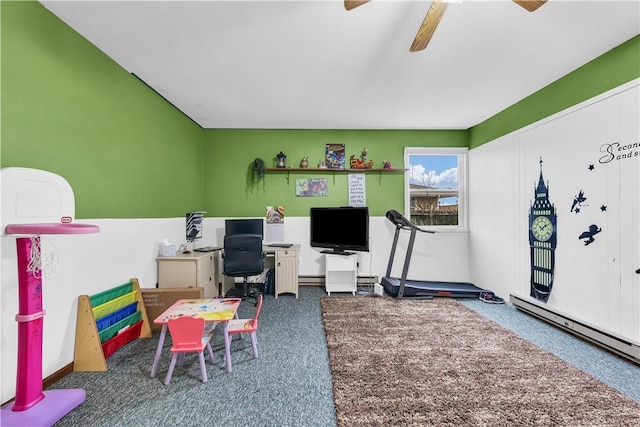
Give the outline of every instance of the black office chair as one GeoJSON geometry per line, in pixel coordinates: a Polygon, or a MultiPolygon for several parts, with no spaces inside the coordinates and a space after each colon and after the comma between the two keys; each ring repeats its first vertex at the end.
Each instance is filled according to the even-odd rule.
{"type": "Polygon", "coordinates": [[[264,270],[264,255],[262,247],[262,236],[251,234],[237,234],[235,235],[225,235],[224,239],[223,258],[223,275],[231,277],[243,277],[243,285],[241,289],[234,288],[227,293],[226,297],[240,297],[244,299],[254,299],[256,304],[261,291],[249,287],[247,277],[262,274],[264,270]]]}

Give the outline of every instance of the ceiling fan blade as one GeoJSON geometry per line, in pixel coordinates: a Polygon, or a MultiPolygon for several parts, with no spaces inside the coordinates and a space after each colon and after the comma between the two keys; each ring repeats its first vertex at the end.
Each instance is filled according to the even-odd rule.
{"type": "Polygon", "coordinates": [[[536,10],[547,2],[547,0],[514,0],[512,1],[525,9],[530,12],[532,12],[536,10]]]}
{"type": "Polygon", "coordinates": [[[371,0],[364,0],[360,1],[352,0],[344,0],[344,5],[346,10],[351,10],[361,5],[369,2],[371,0]]]}
{"type": "Polygon", "coordinates": [[[434,0],[424,19],[410,48],[411,53],[425,49],[433,35],[448,5],[440,0],[434,0]]]}

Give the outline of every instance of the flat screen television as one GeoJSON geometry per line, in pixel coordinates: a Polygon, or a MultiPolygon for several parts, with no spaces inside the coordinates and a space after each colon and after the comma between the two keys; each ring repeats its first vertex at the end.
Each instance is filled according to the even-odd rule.
{"type": "Polygon", "coordinates": [[[369,213],[367,207],[314,207],[310,209],[310,247],[325,248],[324,253],[328,253],[347,254],[351,251],[369,251],[369,213]]]}
{"type": "Polygon", "coordinates": [[[257,219],[225,219],[225,235],[246,234],[256,234],[261,236],[265,235],[264,234],[263,218],[257,219]]]}

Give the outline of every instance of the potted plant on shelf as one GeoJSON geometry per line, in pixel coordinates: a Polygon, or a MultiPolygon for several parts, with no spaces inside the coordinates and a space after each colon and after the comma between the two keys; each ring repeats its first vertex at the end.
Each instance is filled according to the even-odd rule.
{"type": "Polygon", "coordinates": [[[253,162],[252,169],[252,180],[254,183],[258,183],[263,180],[266,174],[267,170],[266,164],[265,164],[264,160],[260,158],[256,158],[253,162]]]}

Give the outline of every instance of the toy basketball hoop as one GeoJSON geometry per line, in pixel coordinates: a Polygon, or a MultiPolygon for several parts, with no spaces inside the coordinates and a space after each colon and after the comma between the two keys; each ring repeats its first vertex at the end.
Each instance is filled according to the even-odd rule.
{"type": "Polygon", "coordinates": [[[75,204],[73,192],[68,182],[59,175],[36,169],[10,167],[0,169],[0,184],[2,188],[2,210],[0,232],[1,236],[16,236],[19,295],[19,311],[15,318],[18,323],[18,356],[15,403],[1,407],[0,424],[14,426],[50,426],[76,407],[85,400],[85,391],[81,389],[53,390],[42,391],[42,336],[44,312],[42,302],[42,281],[40,273],[40,235],[85,234],[99,232],[99,226],[73,223],[75,212],[75,204]]]}

